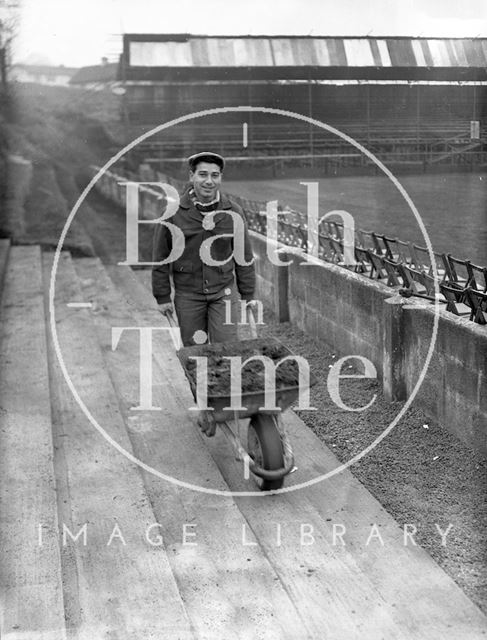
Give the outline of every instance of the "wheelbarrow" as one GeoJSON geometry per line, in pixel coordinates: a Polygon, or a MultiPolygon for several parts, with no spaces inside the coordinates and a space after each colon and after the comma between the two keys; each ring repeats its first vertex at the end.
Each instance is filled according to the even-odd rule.
{"type": "MultiPolygon", "coordinates": [[[[206,406],[210,409],[204,412],[204,419],[221,429],[234,450],[236,459],[243,463],[245,480],[252,477],[261,491],[275,490],[282,487],[286,476],[296,470],[292,447],[282,419],[282,414],[298,397],[303,388],[296,384],[281,386],[276,384],[274,408],[265,409],[265,390],[251,391],[241,391],[241,408],[235,410],[230,390],[220,393],[214,393],[209,388],[206,397],[206,406]],[[242,443],[240,421],[249,418],[246,447],[242,443]]],[[[258,339],[252,311],[248,308],[249,322],[253,339],[229,343],[196,345],[180,349],[177,353],[190,385],[193,396],[197,402],[197,390],[194,377],[190,372],[189,364],[192,358],[221,353],[223,344],[227,356],[248,355],[249,351],[256,353],[265,349],[279,348],[284,357],[294,354],[276,338],[258,339]]],[[[309,387],[316,383],[316,379],[310,374],[309,387]]],[[[168,322],[173,323],[172,317],[168,317],[168,322]]]]}

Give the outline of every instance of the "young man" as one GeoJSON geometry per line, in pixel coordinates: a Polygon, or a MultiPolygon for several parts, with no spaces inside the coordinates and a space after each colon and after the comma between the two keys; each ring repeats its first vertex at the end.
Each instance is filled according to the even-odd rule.
{"type": "MultiPolygon", "coordinates": [[[[173,310],[171,299],[171,275],[174,289],[174,306],[178,319],[183,346],[205,342],[205,336],[212,342],[225,342],[237,339],[237,324],[240,320],[239,296],[246,301],[253,300],[255,285],[254,261],[245,217],[242,209],[220,194],[220,189],[225,161],[220,155],[212,152],[202,152],[192,156],[188,159],[191,187],[181,196],[178,210],[168,221],[179,228],[184,233],[184,251],[174,262],[153,267],[152,272],[153,293],[162,314],[173,310]],[[243,260],[237,247],[238,242],[243,249],[243,260]],[[231,324],[225,324],[230,314],[227,309],[231,310],[231,324]],[[204,249],[203,244],[210,247],[208,256],[204,249]]],[[[169,257],[172,249],[172,233],[164,223],[156,227],[153,249],[153,262],[159,262],[169,257]]]]}

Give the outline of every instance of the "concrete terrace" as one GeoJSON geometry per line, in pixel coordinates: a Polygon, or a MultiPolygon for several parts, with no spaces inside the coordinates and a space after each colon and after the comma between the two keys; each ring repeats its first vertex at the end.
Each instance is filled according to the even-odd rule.
{"type": "MultiPolygon", "coordinates": [[[[127,266],[104,266],[98,258],[72,258],[68,252],[60,255],[54,300],[55,318],[49,317],[49,286],[54,255],[34,246],[12,246],[3,239],[0,243],[0,270],[3,280],[0,345],[0,463],[1,563],[3,578],[1,635],[9,640],[171,639],[334,639],[475,640],[487,637],[487,619],[422,548],[412,545],[405,532],[348,470],[304,489],[272,496],[244,497],[227,493],[254,490],[220,433],[212,441],[200,436],[191,410],[192,397],[168,332],[158,332],[153,361],[154,399],[161,411],[133,411],[139,396],[138,336],[135,331],[124,333],[113,350],[111,327],[163,326],[163,322],[143,281],[127,266]],[[55,327],[64,366],[86,409],[105,431],[105,438],[88,420],[67,385],[55,352],[51,322],[55,327]],[[149,468],[181,482],[166,481],[149,468]],[[198,485],[198,492],[180,483],[198,485]]],[[[288,412],[286,419],[299,469],[286,482],[287,488],[335,469],[340,462],[293,412],[288,412]]]]}

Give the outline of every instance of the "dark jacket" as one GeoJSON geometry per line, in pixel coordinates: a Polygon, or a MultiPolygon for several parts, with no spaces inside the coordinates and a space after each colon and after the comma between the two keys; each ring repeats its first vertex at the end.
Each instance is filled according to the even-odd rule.
{"type": "MultiPolygon", "coordinates": [[[[183,253],[178,259],[165,265],[152,266],[152,284],[153,294],[159,304],[169,302],[171,293],[170,274],[172,274],[175,291],[207,294],[213,294],[232,284],[235,276],[238,290],[243,300],[250,300],[254,297],[255,281],[255,272],[251,247],[247,224],[242,209],[222,195],[217,213],[212,216],[216,226],[211,231],[203,228],[204,216],[196,207],[187,193],[181,196],[178,211],[166,221],[175,225],[184,233],[185,244],[183,253]],[[211,236],[235,233],[232,217],[221,210],[230,210],[240,215],[245,223],[244,246],[245,261],[253,263],[248,266],[237,264],[233,258],[227,263],[221,266],[209,266],[200,259],[199,250],[202,242],[211,236]]],[[[168,227],[161,222],[155,229],[153,248],[153,262],[158,262],[169,257],[172,247],[172,236],[168,227]]],[[[212,244],[211,257],[215,260],[221,261],[233,255],[233,237],[217,238],[212,244]]]]}

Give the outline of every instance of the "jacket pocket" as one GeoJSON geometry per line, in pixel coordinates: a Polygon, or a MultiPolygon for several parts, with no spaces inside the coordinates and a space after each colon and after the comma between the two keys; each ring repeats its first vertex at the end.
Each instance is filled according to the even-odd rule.
{"type": "Polygon", "coordinates": [[[191,290],[194,286],[194,266],[192,263],[183,261],[175,261],[173,268],[173,279],[174,285],[176,289],[187,290],[191,290]]]}
{"type": "Polygon", "coordinates": [[[173,272],[176,273],[192,273],[194,269],[194,265],[191,262],[179,260],[176,260],[173,265],[173,272]]]}

